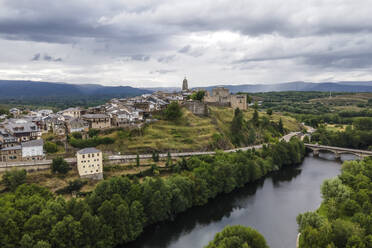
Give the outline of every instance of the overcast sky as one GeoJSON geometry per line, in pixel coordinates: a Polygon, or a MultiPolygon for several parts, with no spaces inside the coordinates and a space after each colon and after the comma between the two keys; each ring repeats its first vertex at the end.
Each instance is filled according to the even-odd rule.
{"type": "Polygon", "coordinates": [[[223,84],[272,83],[294,81],[315,81],[372,80],[372,0],[282,0],[140,0],[104,0],[100,1],[86,0],[0,0],[0,79],[16,79],[76,83],[98,83],[106,85],[128,85],[138,87],[180,86],[184,76],[188,76],[190,87],[223,84]]]}

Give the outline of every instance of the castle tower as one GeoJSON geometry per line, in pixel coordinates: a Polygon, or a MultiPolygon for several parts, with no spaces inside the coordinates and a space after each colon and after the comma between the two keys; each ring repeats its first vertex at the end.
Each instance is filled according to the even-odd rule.
{"type": "Polygon", "coordinates": [[[183,81],[182,87],[182,91],[188,91],[188,82],[186,78],[186,76],[183,81]]]}

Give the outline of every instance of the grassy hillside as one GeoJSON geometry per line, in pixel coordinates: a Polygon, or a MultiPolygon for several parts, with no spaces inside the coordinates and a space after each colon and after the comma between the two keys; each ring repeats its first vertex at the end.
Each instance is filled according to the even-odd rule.
{"type": "MultiPolygon", "coordinates": [[[[104,136],[115,138],[115,143],[108,145],[100,145],[99,148],[108,151],[120,152],[123,154],[144,153],[149,153],[154,150],[166,152],[167,151],[203,151],[217,149],[226,149],[234,147],[231,141],[230,125],[234,115],[234,110],[230,108],[214,107],[210,107],[210,116],[206,117],[196,116],[186,109],[182,109],[183,115],[181,119],[175,122],[173,121],[160,120],[147,126],[137,134],[130,133],[125,131],[115,131],[104,136]]],[[[281,117],[284,127],[289,131],[296,131],[300,130],[300,124],[293,118],[280,115],[276,113],[269,117],[266,113],[260,113],[260,119],[264,116],[277,123],[281,117]]],[[[248,121],[252,118],[253,110],[243,111],[244,119],[248,121]]],[[[256,143],[261,143],[260,137],[263,137],[263,132],[268,132],[268,130],[256,130],[258,139],[256,143]]]]}

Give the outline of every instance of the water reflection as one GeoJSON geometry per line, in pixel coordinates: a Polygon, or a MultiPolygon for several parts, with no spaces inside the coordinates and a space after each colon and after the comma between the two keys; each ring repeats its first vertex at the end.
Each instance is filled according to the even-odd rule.
{"type": "Polygon", "coordinates": [[[222,194],[205,205],[200,207],[195,207],[177,216],[174,221],[169,221],[148,227],[139,239],[124,247],[137,248],[181,248],[190,247],[197,248],[202,247],[210,241],[216,233],[222,230],[224,226],[241,224],[254,227],[263,234],[272,248],[286,248],[294,246],[297,233],[296,215],[303,212],[316,209],[321,201],[320,186],[324,179],[336,176],[340,169],[340,163],[329,159],[332,154],[325,155],[321,154],[320,158],[307,157],[300,167],[288,167],[272,174],[267,177],[228,194],[222,194]]]}

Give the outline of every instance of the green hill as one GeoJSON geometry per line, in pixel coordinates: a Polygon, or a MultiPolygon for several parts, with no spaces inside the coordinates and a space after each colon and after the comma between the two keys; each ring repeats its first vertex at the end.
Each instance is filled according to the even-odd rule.
{"type": "MultiPolygon", "coordinates": [[[[174,152],[179,151],[202,151],[218,149],[227,149],[236,147],[232,141],[231,124],[234,114],[234,110],[230,108],[216,107],[211,107],[209,117],[201,117],[194,115],[186,109],[182,109],[183,115],[180,120],[174,121],[160,120],[145,127],[140,131],[133,130],[133,131],[116,130],[108,134],[102,134],[99,136],[115,138],[114,144],[102,145],[98,146],[101,150],[119,152],[122,154],[150,153],[154,150],[165,152],[170,151],[174,152]]],[[[288,131],[297,131],[301,129],[300,124],[293,118],[286,116],[282,116],[278,113],[273,113],[272,117],[264,113],[260,112],[260,125],[256,127],[248,127],[249,122],[253,115],[253,109],[243,111],[244,120],[248,130],[253,128],[255,132],[256,138],[253,144],[274,140],[281,135],[270,126],[270,123],[278,123],[281,117],[284,128],[288,131]]],[[[240,145],[250,145],[248,143],[240,145]]]]}

